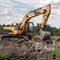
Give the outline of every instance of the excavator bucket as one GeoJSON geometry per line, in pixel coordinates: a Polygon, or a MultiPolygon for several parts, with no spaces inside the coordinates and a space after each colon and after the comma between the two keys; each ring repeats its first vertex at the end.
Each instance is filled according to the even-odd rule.
{"type": "Polygon", "coordinates": [[[40,30],[40,39],[44,41],[47,40],[49,40],[51,35],[52,34],[48,31],[46,31],[40,30]]]}

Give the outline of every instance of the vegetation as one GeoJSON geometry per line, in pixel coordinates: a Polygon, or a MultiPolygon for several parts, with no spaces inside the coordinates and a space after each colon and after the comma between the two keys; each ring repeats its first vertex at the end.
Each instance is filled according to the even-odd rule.
{"type": "Polygon", "coordinates": [[[2,52],[4,53],[0,52],[0,60],[8,60],[10,56],[8,52],[2,52]]]}
{"type": "Polygon", "coordinates": [[[0,24],[0,34],[2,34],[3,28],[2,24],[1,26],[0,24]]]}
{"type": "MultiPolygon", "coordinates": [[[[49,25],[46,25],[45,31],[47,31],[51,32],[52,35],[60,36],[60,28],[53,27],[49,25]]],[[[38,25],[34,27],[35,34],[39,34],[40,24],[36,24],[38,25]]]]}
{"type": "Polygon", "coordinates": [[[38,22],[37,26],[34,26],[34,31],[36,35],[39,35],[40,25],[38,22]]]}

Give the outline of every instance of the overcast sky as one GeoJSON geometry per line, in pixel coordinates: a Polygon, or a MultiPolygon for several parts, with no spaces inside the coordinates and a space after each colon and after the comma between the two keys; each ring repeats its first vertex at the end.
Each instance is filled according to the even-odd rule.
{"type": "MultiPolygon", "coordinates": [[[[0,24],[10,24],[15,23],[13,24],[20,23],[23,19],[24,15],[28,12],[41,7],[45,6],[49,4],[51,4],[51,8],[52,8],[50,17],[49,18],[47,24],[50,24],[51,26],[60,27],[60,0],[0,0],[0,24]]],[[[42,15],[39,16],[31,19],[32,20],[29,20],[34,22],[34,24],[39,23],[41,23],[42,17],[42,15]]]]}

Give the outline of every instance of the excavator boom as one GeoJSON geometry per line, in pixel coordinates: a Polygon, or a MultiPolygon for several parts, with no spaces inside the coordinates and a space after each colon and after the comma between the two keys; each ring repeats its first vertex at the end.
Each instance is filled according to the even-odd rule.
{"type": "Polygon", "coordinates": [[[44,13],[43,18],[41,24],[41,29],[44,29],[45,26],[49,17],[51,10],[51,5],[49,4],[46,8],[46,12],[44,13]]]}
{"type": "Polygon", "coordinates": [[[24,17],[20,27],[21,31],[22,34],[24,30],[24,28],[25,26],[28,21],[32,18],[45,13],[46,10],[41,8],[37,9],[33,11],[27,13],[24,17]]]}

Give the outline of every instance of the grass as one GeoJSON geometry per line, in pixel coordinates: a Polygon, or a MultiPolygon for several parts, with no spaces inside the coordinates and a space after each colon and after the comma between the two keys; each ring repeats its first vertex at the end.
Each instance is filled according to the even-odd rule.
{"type": "Polygon", "coordinates": [[[4,53],[0,52],[0,60],[6,60],[10,57],[9,52],[2,52],[4,53]]]}
{"type": "Polygon", "coordinates": [[[60,46],[58,45],[56,45],[55,48],[54,52],[53,53],[53,54],[49,54],[48,55],[48,60],[53,60],[54,56],[53,58],[53,55],[54,53],[55,55],[56,60],[60,60],[60,46]]]}
{"type": "MultiPolygon", "coordinates": [[[[48,58],[46,59],[49,60],[60,60],[60,45],[56,45],[55,48],[54,52],[53,53],[49,53],[45,55],[47,56],[44,56],[48,58]],[[57,59],[54,59],[55,58],[57,59]]],[[[40,58],[38,54],[37,55],[37,59],[35,60],[40,60],[40,58]]],[[[44,58],[42,55],[41,59],[43,57],[44,58]]],[[[44,59],[42,60],[44,60],[47,58],[44,59]]]]}
{"type": "Polygon", "coordinates": [[[55,39],[57,38],[60,38],[60,36],[52,36],[50,37],[55,39]]]}

